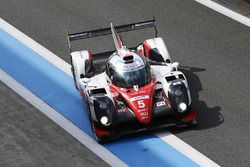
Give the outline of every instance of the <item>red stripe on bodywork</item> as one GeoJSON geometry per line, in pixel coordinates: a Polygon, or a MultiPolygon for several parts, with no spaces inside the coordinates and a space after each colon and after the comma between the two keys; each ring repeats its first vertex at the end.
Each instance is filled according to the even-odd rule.
{"type": "Polygon", "coordinates": [[[100,129],[98,128],[94,125],[93,127],[94,129],[95,134],[98,136],[105,136],[109,135],[109,131],[100,129]]]}
{"type": "Polygon", "coordinates": [[[92,54],[89,50],[88,52],[89,60],[92,60],[92,54]]]}
{"type": "Polygon", "coordinates": [[[148,84],[143,86],[139,88],[138,88],[137,92],[134,88],[125,89],[127,88],[120,88],[112,84],[108,85],[110,86],[111,93],[116,95],[117,98],[120,94],[126,102],[133,111],[137,118],[140,123],[146,124],[150,123],[152,118],[152,103],[154,94],[155,86],[155,79],[152,79],[148,84]],[[147,97],[148,98],[143,98],[143,97],[147,97]],[[142,97],[141,99],[139,98],[142,97]],[[131,100],[134,99],[136,100],[131,100]]]}
{"type": "Polygon", "coordinates": [[[143,44],[145,54],[144,55],[147,59],[149,55],[149,51],[152,49],[151,46],[146,42],[148,41],[144,41],[143,44]]]}
{"type": "Polygon", "coordinates": [[[191,108],[191,110],[188,115],[186,115],[183,119],[183,120],[188,121],[192,121],[196,119],[196,113],[194,109],[195,108],[191,108]]]}

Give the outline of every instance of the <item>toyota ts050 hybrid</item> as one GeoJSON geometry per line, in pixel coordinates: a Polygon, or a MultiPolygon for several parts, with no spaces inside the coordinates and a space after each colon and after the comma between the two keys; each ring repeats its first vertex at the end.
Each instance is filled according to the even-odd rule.
{"type": "Polygon", "coordinates": [[[87,111],[94,135],[97,141],[101,142],[116,138],[123,134],[173,125],[181,126],[192,125],[196,124],[196,116],[195,112],[191,106],[191,98],[187,80],[184,74],[178,70],[179,63],[172,61],[162,37],[157,37],[157,31],[154,19],[141,22],[113,27],[112,22],[109,28],[106,28],[82,32],[68,34],[69,46],[71,50],[70,44],[72,40],[77,40],[112,34],[114,44],[116,50],[108,55],[107,59],[101,61],[96,59],[98,55],[93,55],[89,50],[71,51],[71,54],[72,72],[76,88],[83,100],[87,105],[87,111]],[[155,37],[144,41],[136,47],[132,49],[126,48],[118,33],[142,29],[146,28],[155,28],[155,37]]]}

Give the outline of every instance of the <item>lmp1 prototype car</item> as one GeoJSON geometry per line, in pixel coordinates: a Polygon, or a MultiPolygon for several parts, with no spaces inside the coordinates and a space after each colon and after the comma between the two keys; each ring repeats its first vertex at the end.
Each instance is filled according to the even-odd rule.
{"type": "Polygon", "coordinates": [[[187,80],[184,74],[178,70],[179,62],[172,63],[171,59],[163,39],[157,36],[157,31],[154,19],[151,20],[113,27],[112,22],[110,27],[96,30],[68,34],[69,47],[71,51],[70,43],[74,40],[82,39],[112,34],[113,39],[116,50],[108,55],[108,58],[102,61],[95,61],[94,57],[99,55],[92,55],[90,51],[86,50],[76,51],[71,52],[72,72],[76,88],[79,92],[83,100],[87,105],[87,111],[94,135],[98,143],[116,138],[124,134],[163,127],[171,125],[183,126],[196,124],[196,116],[195,112],[191,106],[191,98],[187,80]],[[117,33],[142,29],[146,28],[155,28],[155,38],[145,40],[135,48],[129,49],[124,46],[123,42],[117,33]]]}

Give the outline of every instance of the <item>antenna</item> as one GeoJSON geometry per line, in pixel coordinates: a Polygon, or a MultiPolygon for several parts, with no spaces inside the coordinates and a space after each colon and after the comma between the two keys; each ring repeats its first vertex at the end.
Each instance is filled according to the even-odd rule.
{"type": "Polygon", "coordinates": [[[69,34],[67,28],[65,28],[66,30],[67,39],[69,51],[70,54],[72,50],[71,49],[71,45],[70,40],[68,34],[69,34]]]}
{"type": "Polygon", "coordinates": [[[120,37],[115,30],[115,28],[114,28],[112,23],[110,23],[111,30],[114,43],[115,47],[117,51],[121,49],[123,45],[122,41],[121,41],[120,37]]]}

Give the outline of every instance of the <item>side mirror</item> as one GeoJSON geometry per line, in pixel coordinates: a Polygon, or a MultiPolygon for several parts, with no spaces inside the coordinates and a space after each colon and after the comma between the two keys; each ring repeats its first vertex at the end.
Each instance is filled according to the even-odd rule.
{"type": "Polygon", "coordinates": [[[177,72],[177,70],[179,66],[179,62],[174,62],[173,64],[172,62],[172,66],[177,72]]]}
{"type": "Polygon", "coordinates": [[[84,78],[82,79],[83,83],[87,84],[90,80],[89,78],[84,78]]]}

